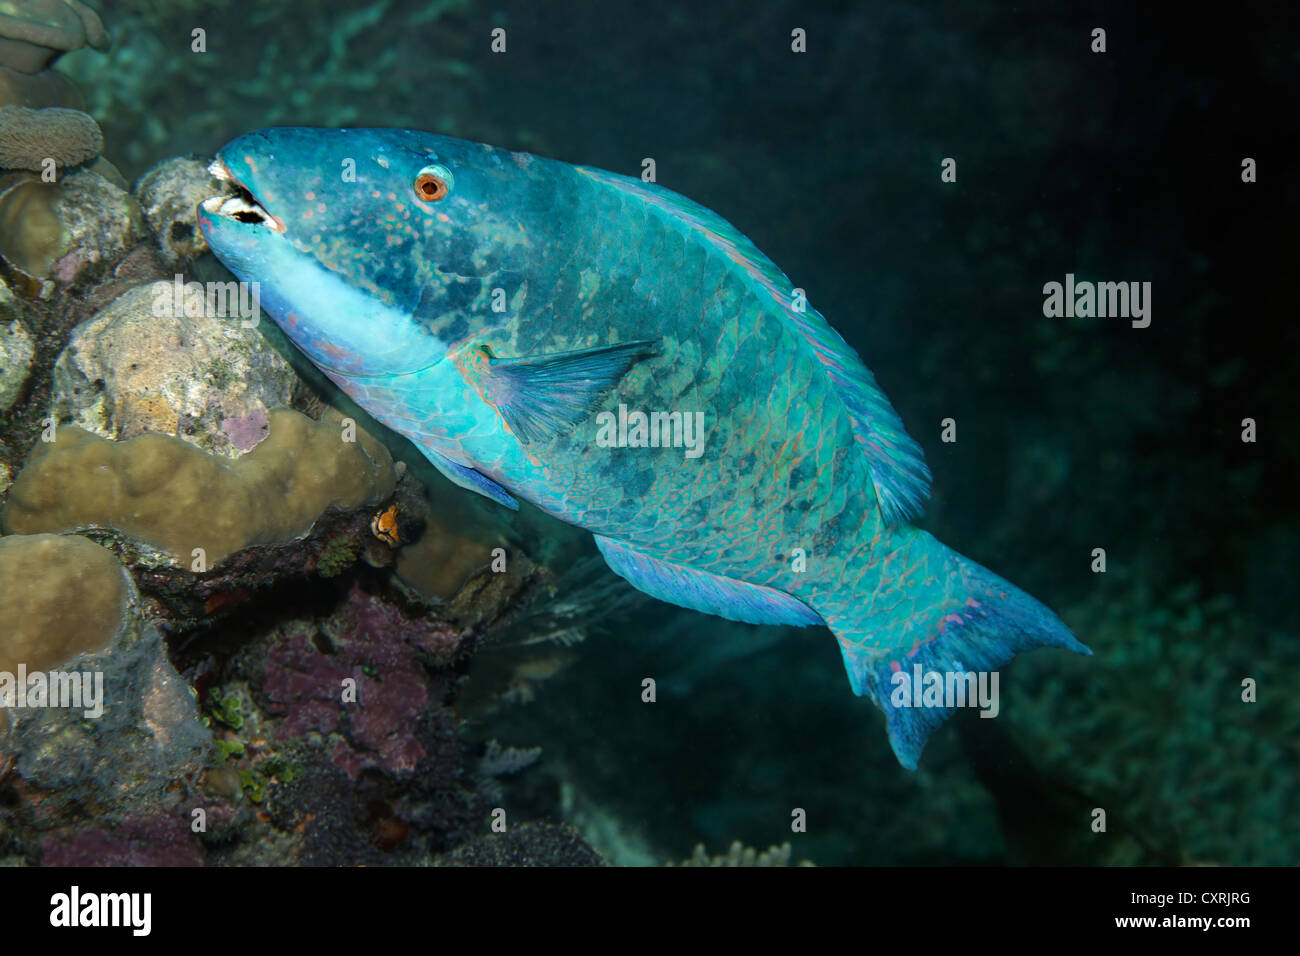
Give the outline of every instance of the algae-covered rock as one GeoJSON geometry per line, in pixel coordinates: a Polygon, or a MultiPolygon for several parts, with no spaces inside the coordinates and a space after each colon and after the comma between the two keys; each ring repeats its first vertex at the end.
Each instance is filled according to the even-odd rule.
{"type": "Polygon", "coordinates": [[[305,535],[327,507],[353,508],[380,501],[393,492],[395,480],[391,456],[376,439],[332,413],[319,423],[285,408],[269,412],[270,435],[251,452],[236,460],[213,455],[168,435],[144,434],[123,442],[105,440],[76,427],[60,427],[52,443],[39,444],[11,487],[2,520],[5,532],[25,534],[91,528],[115,529],[162,550],[189,565],[200,548],[208,568],[249,545],[277,543],[305,535]]]}
{"type": "Polygon", "coordinates": [[[206,250],[206,243],[197,227],[196,208],[201,201],[223,191],[220,183],[211,176],[205,163],[195,159],[179,157],[163,161],[145,173],[136,186],[135,194],[166,262],[176,264],[191,260],[206,250]]]}
{"type": "Polygon", "coordinates": [[[71,282],[89,267],[118,260],[145,235],[143,218],[136,200],[110,177],[95,169],[83,169],[73,172],[59,183],[60,193],[59,211],[65,239],[64,250],[52,267],[52,276],[60,282],[71,282]]]}
{"type": "Polygon", "coordinates": [[[15,320],[5,324],[0,324],[0,412],[7,411],[18,398],[30,373],[32,360],[35,354],[35,342],[19,321],[15,320]]]}
{"type": "Polygon", "coordinates": [[[79,326],[56,364],[51,385],[51,415],[56,421],[69,422],[102,437],[121,440],[149,433],[175,436],[209,452],[237,457],[265,437],[269,409],[289,405],[296,378],[290,366],[255,329],[241,328],[238,321],[213,315],[196,296],[182,297],[182,308],[176,308],[173,283],[163,282],[138,286],[121,295],[89,321],[79,326]]]}
{"type": "Polygon", "coordinates": [[[19,712],[5,749],[17,754],[16,766],[29,802],[37,804],[33,830],[66,824],[85,808],[96,808],[101,824],[148,809],[164,809],[167,789],[181,776],[198,773],[206,761],[212,737],[201,722],[193,693],[169,662],[160,630],[133,620],[107,651],[79,658],[74,667],[81,673],[102,674],[102,713],[94,719],[85,719],[82,712],[61,707],[19,712]]]}

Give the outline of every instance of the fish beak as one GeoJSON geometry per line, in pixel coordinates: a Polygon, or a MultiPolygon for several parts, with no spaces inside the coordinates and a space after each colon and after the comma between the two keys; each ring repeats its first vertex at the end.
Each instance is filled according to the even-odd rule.
{"type": "Polygon", "coordinates": [[[283,234],[286,230],[285,223],[262,206],[250,190],[234,177],[224,162],[218,156],[208,168],[209,174],[229,187],[230,192],[205,199],[200,205],[205,212],[211,215],[268,228],[275,232],[283,234]]]}

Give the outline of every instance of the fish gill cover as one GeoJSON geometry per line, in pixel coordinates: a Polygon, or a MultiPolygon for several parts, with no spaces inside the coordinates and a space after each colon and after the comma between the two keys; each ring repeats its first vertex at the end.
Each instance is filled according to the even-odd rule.
{"type": "Polygon", "coordinates": [[[1125,5],[925,3],[593,4],[560,19],[536,4],[463,0],[295,3],[18,0],[0,4],[0,659],[0,863],[20,865],[1294,864],[1300,656],[1289,599],[1298,555],[1294,302],[1276,230],[1296,212],[1274,102],[1295,102],[1294,31],[1267,29],[1268,11],[1245,4],[1232,31],[1191,12],[1176,26],[1125,5]]]}

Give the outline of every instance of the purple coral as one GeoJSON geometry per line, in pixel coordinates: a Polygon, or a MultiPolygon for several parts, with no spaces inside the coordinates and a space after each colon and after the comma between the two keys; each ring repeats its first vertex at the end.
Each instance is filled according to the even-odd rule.
{"type": "Polygon", "coordinates": [[[247,416],[236,418],[225,418],[222,422],[221,427],[235,448],[241,452],[249,451],[269,435],[269,428],[267,412],[264,408],[257,408],[247,416]]]}

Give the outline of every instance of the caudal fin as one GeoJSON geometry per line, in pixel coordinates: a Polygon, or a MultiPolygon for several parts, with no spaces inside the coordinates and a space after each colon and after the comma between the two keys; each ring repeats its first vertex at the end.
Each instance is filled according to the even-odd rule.
{"type": "Polygon", "coordinates": [[[884,712],[890,742],[900,764],[914,770],[927,739],[956,709],[955,701],[978,685],[978,675],[991,673],[1019,652],[1041,646],[1061,647],[1083,654],[1092,654],[1047,607],[998,576],[941,544],[925,532],[913,531],[899,549],[903,571],[917,571],[894,576],[895,589],[884,583],[869,603],[859,606],[858,616],[828,621],[840,644],[846,669],[855,694],[870,697],[884,712]],[[936,684],[948,692],[940,703],[923,693],[928,685],[933,693],[936,684]],[[914,689],[917,674],[921,675],[921,687],[914,689]],[[960,675],[975,674],[975,681],[960,675]]]}

